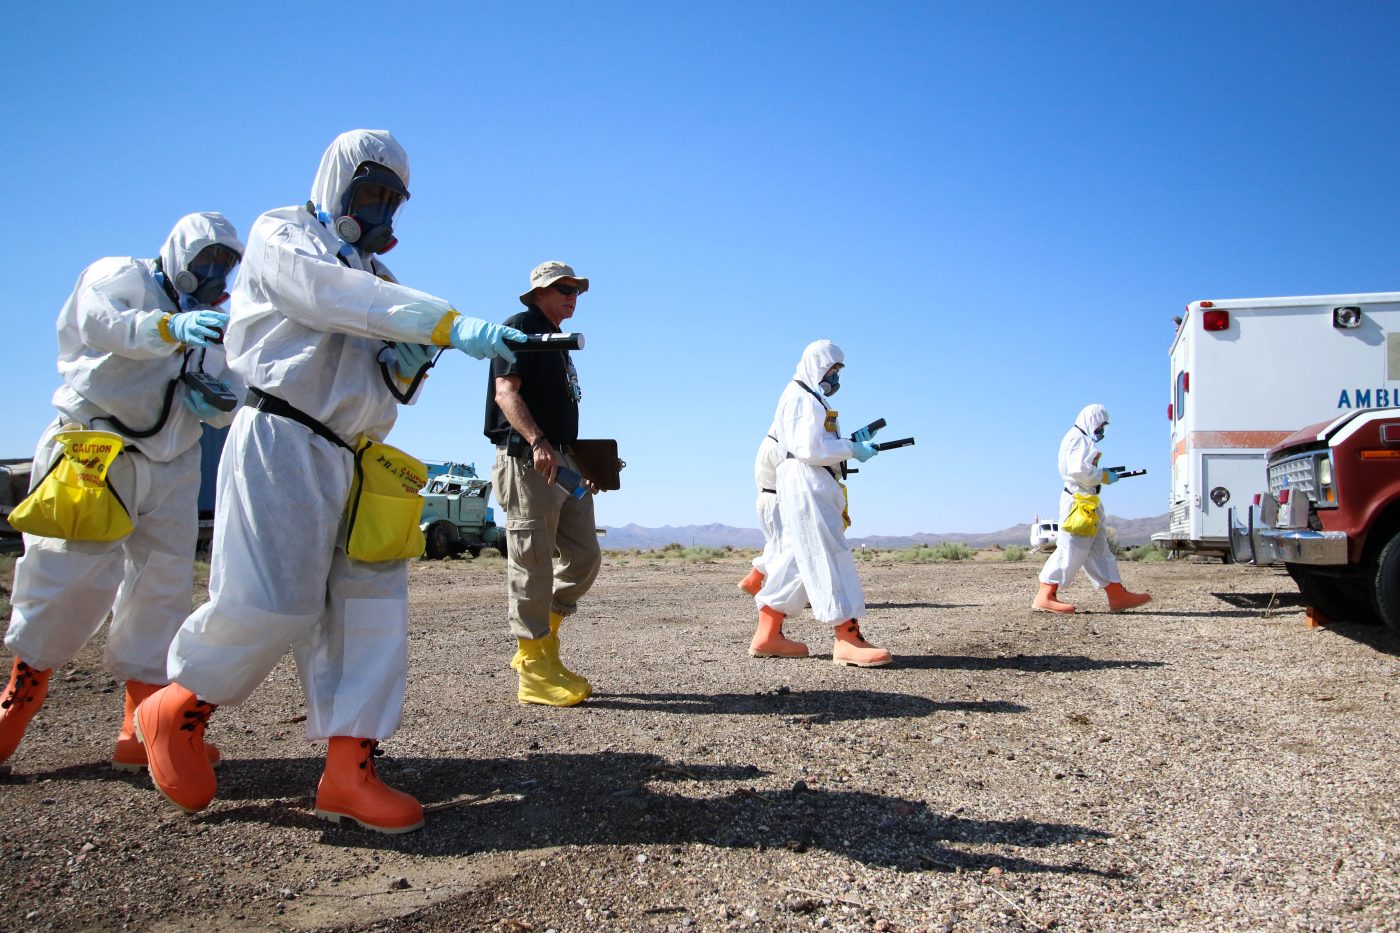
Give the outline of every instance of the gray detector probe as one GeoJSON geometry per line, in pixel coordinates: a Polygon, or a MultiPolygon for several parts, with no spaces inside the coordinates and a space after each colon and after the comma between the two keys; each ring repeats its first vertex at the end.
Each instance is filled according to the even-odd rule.
{"type": "Polygon", "coordinates": [[[526,352],[561,351],[583,350],[585,341],[582,333],[547,333],[545,334],[526,334],[526,341],[522,343],[507,339],[506,343],[515,353],[526,352]]]}

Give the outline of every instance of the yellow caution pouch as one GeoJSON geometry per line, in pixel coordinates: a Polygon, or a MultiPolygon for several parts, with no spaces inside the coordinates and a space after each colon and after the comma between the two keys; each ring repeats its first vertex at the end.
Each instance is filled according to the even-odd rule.
{"type": "Polygon", "coordinates": [[[1074,496],[1074,503],[1067,517],[1061,524],[1062,529],[1073,535],[1083,537],[1093,537],[1097,535],[1100,519],[1100,500],[1097,495],[1076,494],[1074,496]]]}
{"type": "Polygon", "coordinates": [[[426,484],[427,469],[423,463],[393,446],[363,438],[355,451],[355,470],[347,511],[347,554],[352,559],[364,562],[377,562],[410,559],[421,556],[425,549],[425,538],[420,526],[424,504],[419,492],[426,484]]]}
{"type": "Polygon", "coordinates": [[[58,431],[53,437],[54,459],[48,471],[30,494],[13,509],[9,516],[10,525],[24,533],[76,541],[116,541],[133,532],[133,523],[127,507],[112,485],[109,470],[125,446],[120,436],[107,432],[75,429],[58,431]]]}

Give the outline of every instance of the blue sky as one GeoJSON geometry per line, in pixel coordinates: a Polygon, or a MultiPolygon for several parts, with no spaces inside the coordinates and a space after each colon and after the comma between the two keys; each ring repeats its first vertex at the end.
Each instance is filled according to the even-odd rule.
{"type": "MultiPolygon", "coordinates": [[[[9,236],[0,264],[6,286],[0,354],[8,410],[0,426],[0,456],[27,456],[52,413],[56,315],[83,266],[105,255],[153,256],[176,218],[193,210],[222,210],[244,234],[261,211],[306,200],[320,153],[339,131],[390,128],[410,152],[413,192],[390,263],[403,282],[448,298],[465,313],[499,320],[515,312],[531,266],[562,258],[594,281],[573,324],[589,341],[579,356],[585,436],[617,437],[628,463],[622,491],[599,498],[599,523],[754,525],[751,458],[806,342],[829,337],[848,353],[838,407],[848,429],[883,415],[890,437],[916,435],[919,446],[876,457],[851,481],[852,535],[995,530],[1057,507],[1057,442],[1083,404],[1102,401],[1112,414],[1106,457],[1151,471],[1106,493],[1110,512],[1135,518],[1167,511],[1169,468],[1167,351],[1181,307],[1202,298],[1400,289],[1400,246],[1392,227],[1400,152],[1400,6],[1393,4],[776,3],[498,4],[9,4],[0,34],[9,236]]],[[[453,353],[432,374],[424,402],[403,411],[391,441],[425,459],[491,460],[481,429],[486,366],[453,353]]]]}

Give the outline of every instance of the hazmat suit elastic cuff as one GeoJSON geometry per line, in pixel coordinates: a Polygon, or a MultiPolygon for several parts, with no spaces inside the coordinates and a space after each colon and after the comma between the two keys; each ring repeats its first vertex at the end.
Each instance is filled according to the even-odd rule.
{"type": "Polygon", "coordinates": [[[174,336],[169,327],[169,324],[174,315],[170,313],[162,313],[156,321],[156,332],[163,341],[169,344],[176,345],[181,342],[174,336]]]}
{"type": "Polygon", "coordinates": [[[446,347],[451,345],[452,326],[455,320],[461,315],[453,309],[441,317],[433,329],[431,335],[431,342],[433,346],[446,347]]]}

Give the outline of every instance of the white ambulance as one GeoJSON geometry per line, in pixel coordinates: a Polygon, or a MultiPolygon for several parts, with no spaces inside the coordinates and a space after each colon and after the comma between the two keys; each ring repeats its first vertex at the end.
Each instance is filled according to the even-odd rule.
{"type": "Polygon", "coordinates": [[[1300,427],[1362,408],[1400,406],[1400,292],[1203,301],[1192,302],[1179,322],[1170,353],[1172,387],[1167,411],[1171,432],[1171,487],[1168,531],[1152,536],[1160,546],[1175,551],[1229,556],[1228,511],[1232,505],[1249,507],[1254,494],[1268,489],[1265,461],[1268,450],[1300,427]]]}

